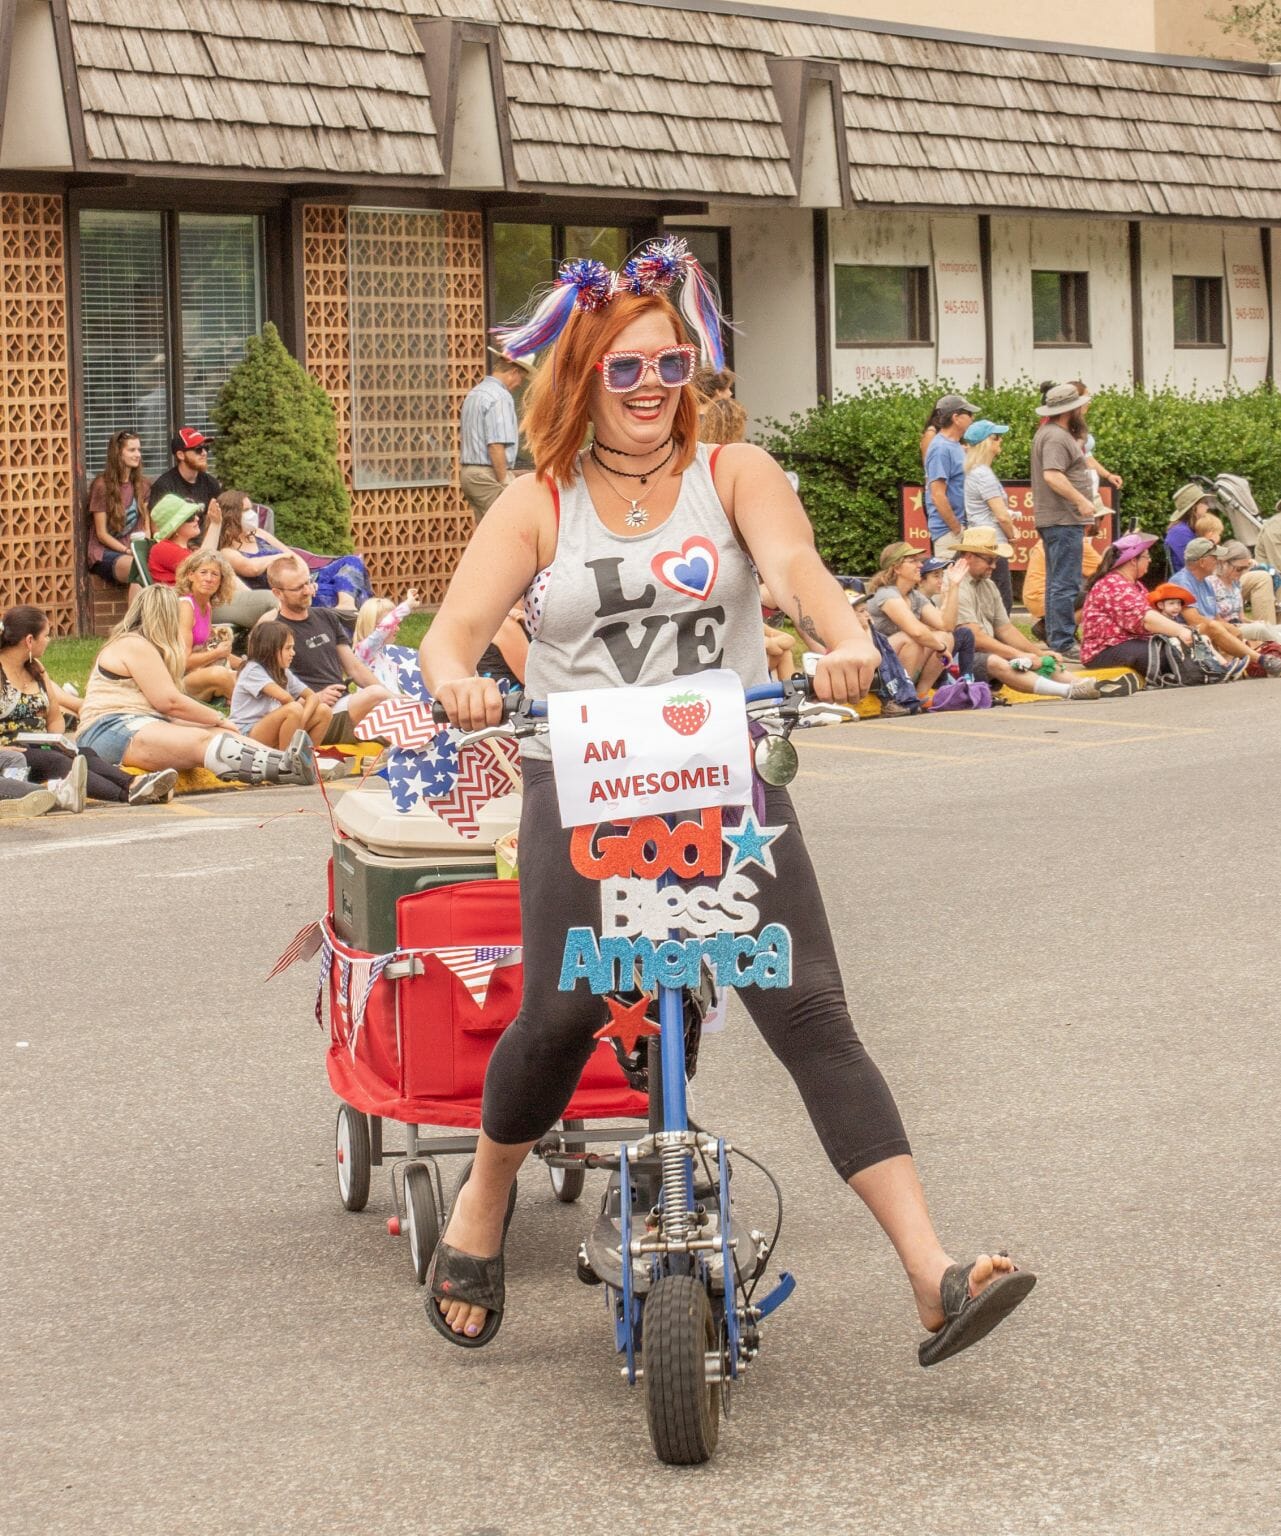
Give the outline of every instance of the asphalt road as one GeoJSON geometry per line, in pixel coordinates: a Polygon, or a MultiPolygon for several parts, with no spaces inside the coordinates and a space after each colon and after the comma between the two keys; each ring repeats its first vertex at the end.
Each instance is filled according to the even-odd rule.
{"type": "Polygon", "coordinates": [[[1281,1308],[1277,1275],[1277,925],[1272,910],[1281,846],[1274,808],[1281,687],[1256,683],[1115,702],[1047,705],[826,731],[804,749],[797,787],[861,1029],[899,1097],[943,1237],[957,1255],[1004,1245],[1041,1276],[1028,1305],[977,1349],[928,1373],[915,1364],[917,1324],[888,1244],[828,1168],[785,1077],[740,1011],[702,1053],[697,1113],[770,1164],[787,1192],[781,1261],[798,1276],[707,1468],[668,1470],[651,1459],[641,1396],[620,1380],[600,1293],[577,1284],[572,1259],[590,1207],[557,1205],[541,1168],[524,1176],[509,1246],[509,1316],[492,1350],[453,1351],[427,1328],[404,1242],[388,1238],[385,1174],[362,1216],[341,1209],[334,1180],[333,1117],[307,964],[266,986],[263,974],[297,927],[323,909],[328,826],[314,793],[244,791],[138,812],[103,809],[0,829],[4,911],[0,1243],[0,1531],[19,1533],[411,1533],[416,1536],[753,1532],[955,1536],[957,1532],[1244,1536],[1281,1530],[1281,1308]]]}

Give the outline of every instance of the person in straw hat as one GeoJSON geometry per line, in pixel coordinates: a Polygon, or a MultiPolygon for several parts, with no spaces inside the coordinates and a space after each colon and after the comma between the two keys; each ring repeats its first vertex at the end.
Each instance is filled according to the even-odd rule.
{"type": "Polygon", "coordinates": [[[1045,547],[1046,565],[1045,621],[1049,648],[1067,659],[1077,660],[1075,607],[1079,590],[1085,528],[1095,520],[1094,492],[1095,484],[1082,441],[1084,437],[1084,412],[1091,398],[1069,382],[1049,389],[1037,411],[1042,420],[1034,436],[1031,454],[1031,477],[1035,525],[1045,547]]]}
{"type": "Polygon", "coordinates": [[[945,580],[958,585],[957,622],[973,631],[975,645],[974,678],[1025,693],[1058,696],[1067,699],[1095,699],[1102,696],[1095,680],[1067,672],[1058,656],[1033,644],[1013,625],[992,576],[998,560],[1012,556],[1012,546],[1001,541],[993,528],[966,529],[955,549],[957,558],[945,580]]]}
{"type": "Polygon", "coordinates": [[[518,425],[513,395],[530,374],[528,364],[490,347],[495,362],[489,375],[474,387],[464,399],[460,417],[460,487],[478,523],[510,480],[518,448],[518,425]]]}

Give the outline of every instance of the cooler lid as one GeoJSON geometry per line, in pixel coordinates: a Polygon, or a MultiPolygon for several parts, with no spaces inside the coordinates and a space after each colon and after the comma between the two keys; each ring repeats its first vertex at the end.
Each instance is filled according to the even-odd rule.
{"type": "Polygon", "coordinates": [[[479,836],[475,839],[464,838],[439,818],[423,800],[407,813],[395,809],[386,780],[374,775],[365,784],[334,796],[334,820],[341,831],[375,852],[402,855],[424,852],[474,860],[492,850],[494,842],[518,825],[521,808],[521,795],[513,793],[489,801],[478,813],[479,836]]]}

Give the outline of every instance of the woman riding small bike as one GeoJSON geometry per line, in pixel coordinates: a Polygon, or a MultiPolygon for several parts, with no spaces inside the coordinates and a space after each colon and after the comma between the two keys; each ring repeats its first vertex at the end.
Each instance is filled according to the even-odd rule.
{"type": "MultiPolygon", "coordinates": [[[[821,658],[813,685],[820,700],[856,702],[871,686],[878,653],[816,552],[808,519],[782,471],[759,447],[736,443],[714,453],[699,443],[693,334],[711,365],[721,367],[720,321],[712,288],[680,240],[653,243],[614,274],[595,261],[570,262],[528,324],[499,333],[507,354],[522,357],[552,343],[528,390],[523,429],[537,469],[507,488],[475,531],[421,652],[423,676],[454,724],[467,731],[498,723],[503,709],[496,684],[475,674],[476,662],[513,603],[524,599],[531,638],[525,687],[534,699],[568,691],[665,684],[717,667],[735,671],[747,687],[767,681],[756,571],[821,658]],[[680,313],[667,295],[680,288],[680,313]]],[[[743,1004],[793,1078],[830,1160],[886,1231],[907,1273],[926,1337],[918,1358],[929,1365],[975,1343],[1025,1297],[1035,1278],[1000,1254],[954,1265],[935,1234],[895,1101],[853,1029],[819,888],[786,790],[766,786],[764,824],[787,831],[773,842],[773,871],[758,871],[760,921],[790,928],[793,985],[743,991],[743,1004]]],[[[560,817],[548,744],[533,736],[523,741],[524,799],[519,845],[524,982],[521,1010],[495,1046],[486,1077],[478,1150],[433,1260],[427,1309],[434,1326],[452,1342],[475,1347],[495,1336],[505,1304],[502,1249],[509,1190],[526,1153],[561,1117],[608,1013],[584,982],[559,990],[562,955],[571,928],[601,929],[601,887],[576,872],[560,817]]]]}

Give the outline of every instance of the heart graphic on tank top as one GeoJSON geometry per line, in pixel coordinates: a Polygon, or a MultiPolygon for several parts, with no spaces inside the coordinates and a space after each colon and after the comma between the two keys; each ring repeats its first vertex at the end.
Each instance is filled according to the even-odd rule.
{"type": "Polygon", "coordinates": [[[664,584],[673,590],[703,600],[711,594],[717,578],[719,559],[717,547],[709,537],[696,535],[685,540],[679,551],[664,551],[654,556],[651,565],[654,575],[664,584]]]}

